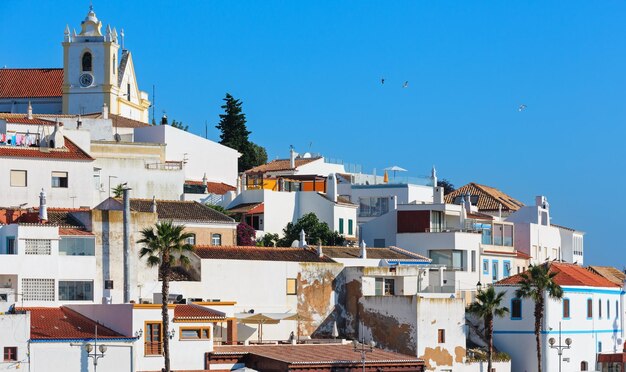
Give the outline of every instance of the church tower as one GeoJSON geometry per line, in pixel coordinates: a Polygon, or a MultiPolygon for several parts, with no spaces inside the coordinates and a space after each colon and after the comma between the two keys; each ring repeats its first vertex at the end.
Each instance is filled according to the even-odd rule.
{"type": "MultiPolygon", "coordinates": [[[[68,25],[65,29],[63,45],[64,56],[63,79],[63,105],[62,110],[64,114],[85,114],[102,112],[103,106],[107,105],[110,113],[147,123],[149,102],[147,93],[141,92],[138,88],[131,56],[129,51],[123,49],[120,56],[120,46],[116,29],[107,26],[104,35],[102,31],[102,23],[97,17],[91,5],[86,18],[81,23],[81,31],[77,35],[75,30],[71,33],[68,25]]],[[[123,45],[123,31],[121,35],[123,45]]]]}

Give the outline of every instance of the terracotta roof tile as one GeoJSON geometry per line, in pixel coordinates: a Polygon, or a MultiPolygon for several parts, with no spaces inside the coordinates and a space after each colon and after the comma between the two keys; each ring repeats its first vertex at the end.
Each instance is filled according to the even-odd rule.
{"type": "MultiPolygon", "coordinates": [[[[417,260],[427,262],[432,261],[428,258],[420,255],[400,248],[395,247],[381,248],[367,247],[366,250],[368,259],[379,259],[402,260],[417,260]]],[[[361,247],[323,246],[322,250],[324,254],[334,259],[349,258],[360,258],[361,247]]]]}
{"type": "MultiPolygon", "coordinates": [[[[360,366],[362,362],[358,353],[353,352],[353,346],[344,344],[302,344],[298,345],[265,345],[243,346],[216,346],[212,354],[218,355],[239,354],[252,354],[275,360],[301,365],[306,364],[311,364],[320,365],[327,364],[336,365],[340,364],[360,366]]],[[[416,363],[422,365],[423,361],[414,356],[406,355],[384,350],[379,348],[374,348],[372,352],[368,352],[365,362],[367,364],[395,363],[410,362],[416,363]]]]}
{"type": "Polygon", "coordinates": [[[330,263],[335,262],[327,256],[321,257],[318,256],[316,250],[309,248],[273,247],[239,246],[195,246],[195,252],[201,259],[219,259],[242,260],[265,261],[311,262],[330,263]]]}
{"type": "Polygon", "coordinates": [[[626,280],[626,273],[614,267],[608,266],[590,266],[586,268],[594,273],[599,275],[620,286],[624,285],[624,281],[626,280]]]}
{"type": "Polygon", "coordinates": [[[85,161],[93,161],[94,159],[88,154],[66,137],[65,138],[65,147],[63,148],[56,149],[33,147],[7,146],[0,146],[0,157],[23,158],[56,159],[59,159],[85,161]]]}
{"type": "MultiPolygon", "coordinates": [[[[236,187],[220,182],[207,182],[206,185],[207,189],[207,193],[219,195],[223,195],[229,191],[235,191],[236,187]]],[[[191,185],[202,186],[204,182],[198,181],[186,180],[184,184],[191,185]]]]}
{"type": "Polygon", "coordinates": [[[33,115],[33,119],[29,119],[26,114],[16,114],[0,113],[0,119],[5,120],[11,124],[19,124],[42,125],[51,126],[55,125],[55,121],[51,119],[47,120],[42,119],[37,117],[37,115],[33,115]]]}
{"type": "MultiPolygon", "coordinates": [[[[554,281],[561,286],[578,286],[601,287],[620,287],[618,285],[601,276],[590,271],[576,264],[572,264],[559,262],[551,262],[549,265],[549,272],[556,272],[556,276],[554,277],[554,281]]],[[[496,282],[496,285],[516,285],[520,283],[522,279],[521,274],[517,274],[496,282]]]]}
{"type": "Polygon", "coordinates": [[[63,72],[63,68],[50,68],[16,69],[2,68],[0,71],[0,98],[15,98],[62,97],[63,72]]]}
{"type": "Polygon", "coordinates": [[[116,332],[102,325],[99,325],[93,320],[86,317],[66,307],[32,307],[30,308],[20,308],[17,310],[25,310],[30,312],[31,332],[31,339],[36,340],[63,339],[90,339],[94,338],[95,330],[95,326],[98,325],[98,334],[98,338],[108,339],[115,338],[130,338],[116,332]]]}
{"type": "Polygon", "coordinates": [[[175,306],[174,313],[174,320],[202,320],[221,319],[225,319],[226,317],[224,313],[208,308],[201,306],[193,304],[180,304],[175,306]]]}
{"type": "Polygon", "coordinates": [[[227,210],[229,214],[232,213],[249,213],[249,211],[253,209],[262,204],[263,203],[241,203],[227,210]]]}
{"type": "MultiPolygon", "coordinates": [[[[249,170],[244,173],[262,173],[276,171],[281,171],[292,170],[289,159],[278,159],[270,162],[266,164],[260,165],[249,170]]],[[[322,158],[320,157],[313,158],[299,158],[295,159],[295,164],[296,168],[322,158]]]]}
{"type": "Polygon", "coordinates": [[[59,235],[62,236],[93,236],[95,235],[91,232],[85,231],[81,229],[71,228],[59,228],[59,235]]]}
{"type": "MultiPolygon", "coordinates": [[[[113,127],[128,128],[138,128],[150,126],[150,124],[115,114],[109,113],[109,119],[112,121],[113,127]]],[[[99,113],[94,113],[82,115],[87,118],[102,119],[104,118],[101,112],[99,113]]]]}
{"type": "MultiPolygon", "coordinates": [[[[213,209],[195,201],[161,200],[156,200],[158,219],[163,220],[194,221],[197,222],[222,223],[236,223],[233,219],[213,209]]],[[[150,213],[152,210],[152,199],[131,199],[130,204],[131,210],[139,212],[150,213]]],[[[110,201],[117,203],[120,207],[122,204],[122,199],[118,198],[110,198],[100,204],[103,205],[110,201]]]]}
{"type": "Polygon", "coordinates": [[[516,211],[521,208],[524,204],[495,188],[488,186],[477,184],[472,182],[444,196],[445,202],[449,204],[453,204],[456,197],[464,195],[468,193],[472,196],[478,196],[477,206],[479,211],[498,211],[501,204],[502,206],[502,211],[516,211]]]}

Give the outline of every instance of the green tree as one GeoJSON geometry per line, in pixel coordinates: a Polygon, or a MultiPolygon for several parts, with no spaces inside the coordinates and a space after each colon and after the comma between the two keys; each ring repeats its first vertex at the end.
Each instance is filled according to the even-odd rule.
{"type": "Polygon", "coordinates": [[[162,280],[162,304],[161,309],[163,333],[163,343],[164,371],[170,372],[169,336],[167,338],[169,323],[168,304],[169,284],[172,274],[172,267],[176,265],[189,266],[189,259],[185,254],[193,251],[193,246],[185,242],[187,238],[191,238],[193,234],[185,232],[185,227],[182,225],[173,225],[171,221],[159,222],[153,227],[144,228],[141,232],[142,238],[136,242],[143,245],[139,253],[140,258],[147,257],[147,267],[158,267],[159,278],[162,280]]]}
{"type": "Polygon", "coordinates": [[[487,367],[487,371],[492,371],[493,346],[493,322],[494,316],[503,317],[510,310],[506,307],[501,306],[503,297],[506,293],[502,292],[496,293],[493,286],[489,286],[486,290],[479,290],[474,302],[469,305],[468,312],[476,315],[484,320],[484,330],[488,345],[487,356],[488,365],[487,367]]]}
{"type": "Polygon", "coordinates": [[[437,181],[437,186],[445,188],[444,189],[444,195],[446,195],[456,190],[456,189],[452,183],[449,180],[445,179],[441,179],[437,181]]]}
{"type": "Polygon", "coordinates": [[[518,298],[529,298],[533,300],[535,305],[534,310],[535,324],[534,331],[536,339],[536,347],[538,368],[538,372],[542,372],[541,337],[540,339],[541,326],[544,315],[546,296],[550,298],[560,300],[563,295],[563,289],[554,281],[554,277],[558,274],[555,272],[550,272],[549,265],[550,264],[546,263],[541,265],[530,265],[528,270],[520,275],[522,279],[519,283],[520,288],[515,291],[518,298]]]}
{"type": "Polygon", "coordinates": [[[120,198],[123,196],[123,192],[125,188],[124,184],[119,184],[112,189],[113,195],[116,198],[120,198]]]}
{"type": "Polygon", "coordinates": [[[278,241],[278,246],[289,247],[294,240],[299,240],[301,231],[305,230],[307,243],[315,244],[321,240],[322,245],[328,245],[332,246],[343,245],[345,238],[337,232],[330,229],[326,222],[321,222],[314,213],[309,213],[302,216],[295,224],[289,222],[283,230],[283,238],[278,241]]]}
{"type": "Polygon", "coordinates": [[[230,147],[238,151],[242,154],[238,161],[238,169],[240,173],[258,165],[263,164],[267,161],[267,154],[264,148],[251,142],[248,137],[251,133],[246,126],[246,117],[242,110],[242,101],[227,93],[224,99],[225,104],[220,107],[224,110],[224,114],[220,114],[220,123],[215,127],[221,131],[220,138],[220,144],[230,147]]]}
{"type": "Polygon", "coordinates": [[[259,242],[261,246],[266,247],[272,247],[279,242],[280,238],[278,234],[270,233],[265,233],[262,237],[259,242]]]}
{"type": "Polygon", "coordinates": [[[208,207],[213,209],[221,213],[226,215],[227,214],[227,210],[221,206],[217,205],[213,205],[208,203],[204,204],[208,207]]]}
{"type": "Polygon", "coordinates": [[[175,120],[174,119],[170,125],[172,125],[171,126],[181,130],[188,131],[188,125],[185,125],[181,122],[179,122],[175,120]]]}

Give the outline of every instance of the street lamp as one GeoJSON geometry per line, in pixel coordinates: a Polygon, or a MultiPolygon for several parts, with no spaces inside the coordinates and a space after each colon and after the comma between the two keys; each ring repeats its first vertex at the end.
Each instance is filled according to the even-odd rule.
{"type": "Polygon", "coordinates": [[[478,291],[480,292],[482,289],[482,283],[479,281],[481,280],[479,280],[476,285],[478,291]]]}
{"type": "Polygon", "coordinates": [[[373,352],[374,348],[376,344],[373,340],[366,346],[365,342],[360,343],[356,340],[353,340],[353,351],[356,352],[360,352],[361,356],[362,367],[362,371],[365,372],[365,368],[366,354],[369,352],[373,352]]]}
{"type": "Polygon", "coordinates": [[[559,372],[561,372],[562,356],[563,350],[566,349],[570,349],[571,347],[572,342],[571,338],[566,338],[564,346],[561,342],[561,322],[559,322],[559,344],[555,345],[556,340],[552,336],[548,341],[550,348],[557,349],[557,350],[559,357],[559,372]]]}
{"type": "Polygon", "coordinates": [[[103,344],[98,346],[97,341],[98,341],[97,336],[97,326],[96,324],[95,333],[94,345],[88,343],[84,345],[84,348],[87,353],[88,357],[93,359],[94,372],[97,370],[98,359],[104,357],[107,350],[107,346],[103,344]]]}

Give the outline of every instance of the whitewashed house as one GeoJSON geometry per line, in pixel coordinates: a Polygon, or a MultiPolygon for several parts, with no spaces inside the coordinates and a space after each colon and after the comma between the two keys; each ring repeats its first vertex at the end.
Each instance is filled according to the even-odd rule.
{"type": "MultiPolygon", "coordinates": [[[[561,365],[563,371],[595,371],[599,355],[606,353],[615,353],[621,351],[624,346],[624,292],[622,287],[576,264],[553,262],[547,264],[550,272],[557,273],[553,280],[563,288],[563,298],[558,301],[545,296],[544,320],[541,325],[542,361],[544,371],[559,371],[559,356],[556,349],[550,347],[549,339],[553,337],[558,346],[559,335],[563,346],[566,338],[571,339],[571,348],[563,351],[563,358],[561,365]]],[[[536,347],[534,331],[534,302],[530,299],[517,299],[515,292],[522,277],[518,274],[494,283],[496,291],[505,291],[504,303],[511,312],[503,318],[494,318],[494,345],[500,350],[507,352],[512,357],[512,367],[514,371],[529,371],[536,370],[536,347]]]]}

